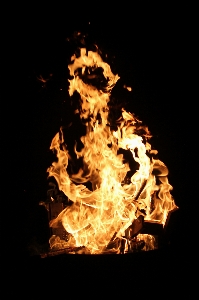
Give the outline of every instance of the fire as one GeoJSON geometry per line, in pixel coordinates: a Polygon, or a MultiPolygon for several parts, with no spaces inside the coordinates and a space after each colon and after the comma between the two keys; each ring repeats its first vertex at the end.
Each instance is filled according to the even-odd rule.
{"type": "MultiPolygon", "coordinates": [[[[61,223],[70,237],[68,241],[62,241],[54,236],[50,242],[52,247],[55,243],[58,248],[67,247],[79,247],[83,246],[92,254],[104,253],[111,241],[120,241],[125,240],[125,232],[129,227],[139,216],[143,216],[145,220],[165,225],[168,213],[177,207],[170,193],[172,187],[167,180],[168,170],[164,163],[154,157],[157,151],[152,149],[148,141],[151,136],[149,130],[132,114],[122,109],[122,115],[117,122],[116,130],[111,129],[109,122],[109,103],[111,91],[120,77],[113,74],[109,65],[103,61],[97,52],[87,51],[83,47],[79,57],[73,56],[69,66],[70,74],[74,78],[70,80],[69,93],[71,97],[76,90],[79,94],[81,99],[81,108],[78,112],[81,119],[86,120],[86,135],[80,138],[84,146],[81,151],[75,148],[76,159],[83,159],[83,167],[75,174],[69,175],[67,171],[68,164],[71,159],[69,151],[64,143],[64,137],[62,129],[53,138],[50,149],[55,150],[57,157],[57,162],[53,162],[52,166],[48,168],[49,176],[54,176],[60,189],[74,203],[62,211],[57,218],[51,221],[50,226],[55,227],[61,223]],[[94,85],[85,82],[81,77],[92,79],[97,76],[92,72],[99,69],[103,71],[103,75],[106,81],[106,88],[97,89],[94,85]],[[132,174],[129,164],[121,153],[121,149],[129,152],[137,167],[136,173],[132,174]],[[86,182],[92,183],[92,190],[85,186],[86,182]]],[[[114,249],[117,254],[118,248],[115,242],[114,249]]]]}

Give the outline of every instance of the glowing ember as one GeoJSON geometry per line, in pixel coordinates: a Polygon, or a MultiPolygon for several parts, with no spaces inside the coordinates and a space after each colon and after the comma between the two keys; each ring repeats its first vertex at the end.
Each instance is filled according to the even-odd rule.
{"type": "MultiPolygon", "coordinates": [[[[113,248],[114,252],[119,253],[120,241],[125,240],[125,232],[133,222],[141,215],[147,220],[165,225],[168,213],[173,210],[176,206],[170,192],[172,188],[167,179],[168,168],[159,160],[152,157],[158,151],[152,150],[148,141],[151,136],[147,127],[142,126],[141,122],[132,114],[123,109],[121,118],[117,121],[117,129],[112,130],[108,122],[109,109],[108,104],[111,91],[120,77],[112,73],[109,65],[103,61],[98,53],[81,49],[81,54],[78,58],[74,55],[71,59],[73,64],[69,65],[70,75],[74,77],[70,81],[69,92],[71,97],[76,90],[81,98],[80,118],[86,120],[87,132],[81,138],[84,148],[78,152],[75,147],[76,159],[83,159],[83,167],[75,174],[69,175],[67,171],[68,164],[71,159],[69,151],[64,143],[64,136],[62,130],[53,137],[50,149],[55,150],[57,159],[48,170],[50,176],[54,176],[60,189],[74,203],[62,211],[57,218],[51,221],[50,226],[57,227],[61,222],[69,236],[69,241],[63,241],[53,235],[50,240],[51,248],[84,247],[92,254],[104,253],[110,243],[115,241],[113,248]],[[100,68],[103,72],[103,76],[106,81],[106,88],[98,89],[94,86],[83,81],[83,77],[91,79],[98,76],[92,73],[100,68]],[[122,153],[121,148],[123,152],[128,151],[138,167],[133,176],[131,170],[122,153]],[[92,183],[92,190],[85,187],[87,182],[92,183]]],[[[153,240],[149,236],[144,238],[149,247],[153,244],[153,240]]],[[[138,235],[137,239],[144,237],[138,235]]]]}

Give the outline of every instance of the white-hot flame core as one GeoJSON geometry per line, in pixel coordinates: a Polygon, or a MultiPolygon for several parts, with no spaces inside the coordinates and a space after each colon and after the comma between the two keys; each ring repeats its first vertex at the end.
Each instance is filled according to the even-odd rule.
{"type": "Polygon", "coordinates": [[[67,147],[63,148],[64,139],[62,131],[56,134],[52,141],[50,148],[56,151],[58,160],[48,170],[50,176],[54,176],[57,181],[59,187],[74,204],[62,211],[56,219],[51,221],[51,226],[56,226],[57,222],[61,221],[66,231],[73,236],[69,243],[76,247],[85,246],[92,253],[102,253],[114,235],[119,238],[123,236],[125,231],[140,214],[144,215],[145,219],[165,224],[169,210],[173,210],[176,206],[170,192],[172,188],[167,179],[168,171],[164,163],[151,157],[153,153],[157,153],[146,140],[151,137],[147,127],[142,126],[140,121],[132,114],[122,110],[122,115],[118,122],[117,131],[112,131],[108,123],[108,117],[109,111],[108,104],[111,91],[120,76],[113,74],[108,64],[103,61],[98,53],[81,49],[81,55],[72,57],[73,64],[69,65],[70,75],[74,77],[70,81],[69,92],[71,97],[76,90],[80,95],[82,104],[80,118],[88,119],[86,135],[81,137],[84,148],[78,152],[75,148],[76,158],[83,158],[83,168],[78,173],[69,176],[67,168],[70,157],[67,147]],[[104,77],[107,81],[107,88],[103,91],[85,83],[80,77],[78,71],[85,73],[86,68],[102,68],[104,77]],[[130,169],[128,163],[124,162],[123,155],[117,153],[120,148],[130,151],[134,160],[140,166],[127,183],[125,179],[127,173],[130,169]],[[83,184],[88,181],[92,183],[92,192],[83,184]],[[145,134],[139,135],[140,129],[145,134]],[[153,174],[158,172],[158,176],[153,174]]]}

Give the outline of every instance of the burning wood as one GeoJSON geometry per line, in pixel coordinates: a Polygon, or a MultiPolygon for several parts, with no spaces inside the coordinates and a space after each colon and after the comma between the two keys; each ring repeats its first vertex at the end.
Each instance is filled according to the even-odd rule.
{"type": "Polygon", "coordinates": [[[53,176],[56,180],[59,188],[71,201],[72,205],[61,208],[59,214],[51,219],[50,226],[55,230],[50,240],[51,249],[64,249],[68,254],[73,249],[80,249],[73,252],[97,254],[106,253],[122,253],[138,251],[142,249],[155,248],[156,241],[154,237],[138,234],[144,227],[144,222],[154,222],[163,227],[167,219],[168,213],[177,208],[170,192],[172,188],[167,179],[168,171],[164,163],[153,157],[158,152],[152,149],[148,141],[151,135],[147,127],[132,114],[122,109],[122,114],[117,122],[115,130],[111,129],[109,118],[109,103],[111,91],[119,79],[118,75],[113,74],[108,64],[104,62],[98,53],[81,49],[80,57],[71,57],[72,62],[69,66],[70,74],[74,78],[70,80],[69,95],[72,96],[75,91],[80,94],[81,109],[75,112],[86,125],[86,134],[81,137],[82,149],[78,150],[76,145],[74,150],[76,163],[81,161],[81,167],[76,173],[68,172],[68,167],[74,159],[64,139],[63,130],[56,134],[52,141],[50,149],[56,152],[57,159],[48,170],[49,176],[53,176]],[[120,150],[129,152],[138,169],[132,174],[129,162],[126,161],[120,150]],[[68,238],[62,239],[58,228],[64,229],[68,238]]]}

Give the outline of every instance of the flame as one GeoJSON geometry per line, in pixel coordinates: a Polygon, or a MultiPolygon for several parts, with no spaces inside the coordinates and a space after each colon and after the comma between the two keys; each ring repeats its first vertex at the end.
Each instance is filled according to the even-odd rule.
{"type": "Polygon", "coordinates": [[[156,249],[157,246],[156,245],[157,242],[155,237],[153,235],[145,234],[138,234],[136,238],[136,240],[141,241],[145,242],[144,243],[144,247],[142,249],[145,251],[152,250],[156,249]]]}
{"type": "Polygon", "coordinates": [[[123,87],[129,91],[132,91],[132,88],[125,85],[123,87]]]}
{"type": "MultiPolygon", "coordinates": [[[[87,51],[83,47],[79,57],[74,56],[71,58],[72,62],[69,66],[70,74],[74,78],[70,80],[69,93],[70,97],[76,91],[80,94],[81,100],[80,118],[86,120],[86,135],[80,138],[84,146],[79,152],[75,147],[76,157],[83,159],[83,167],[75,174],[69,175],[67,171],[68,164],[71,159],[69,151],[64,143],[64,137],[62,129],[53,138],[50,149],[55,150],[57,157],[57,162],[53,162],[52,166],[48,168],[49,176],[54,176],[57,181],[59,187],[73,203],[62,211],[57,218],[51,221],[50,226],[54,227],[60,222],[71,237],[69,241],[64,243],[64,247],[71,246],[78,247],[85,246],[93,254],[103,253],[110,241],[124,238],[125,230],[142,214],[146,220],[165,224],[169,212],[177,207],[170,193],[172,187],[167,180],[168,170],[164,163],[152,156],[158,152],[152,149],[148,141],[151,136],[149,130],[132,114],[122,109],[122,115],[117,122],[117,129],[113,131],[108,124],[110,92],[120,77],[113,74],[108,64],[104,62],[97,52],[87,51]],[[90,70],[103,69],[103,75],[106,81],[106,88],[97,89],[94,85],[83,82],[82,76],[92,79],[96,77],[90,70]],[[123,154],[118,154],[119,148],[129,152],[137,167],[136,172],[129,177],[131,169],[129,163],[125,161],[123,154]],[[88,189],[84,183],[91,182],[92,190],[88,189]]],[[[57,239],[53,238],[53,243],[57,245],[57,239]]]]}

